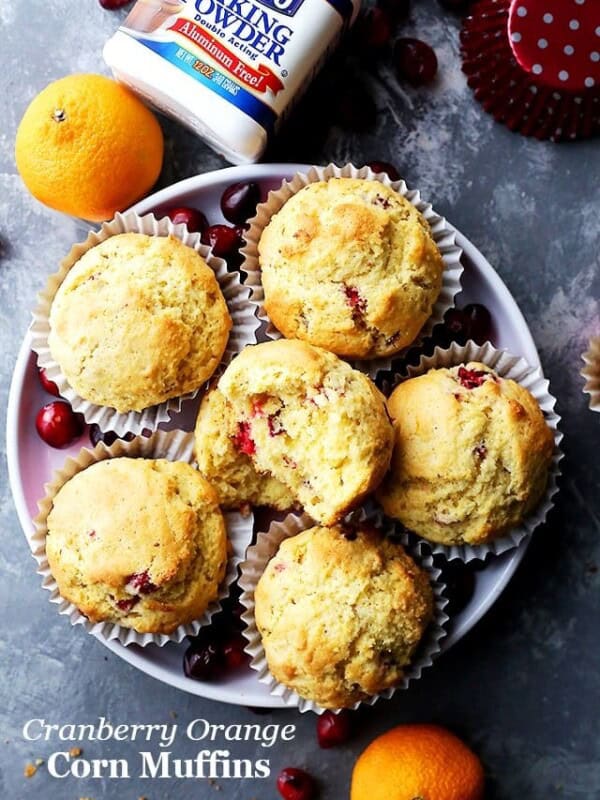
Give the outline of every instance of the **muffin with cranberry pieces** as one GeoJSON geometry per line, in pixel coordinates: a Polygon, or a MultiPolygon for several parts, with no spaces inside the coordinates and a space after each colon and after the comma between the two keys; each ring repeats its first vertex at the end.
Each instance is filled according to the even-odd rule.
{"type": "Polygon", "coordinates": [[[477,545],[490,542],[521,523],[540,501],[546,488],[554,449],[553,435],[536,400],[529,391],[515,381],[501,377],[485,364],[473,362],[449,368],[435,369],[399,384],[388,399],[388,410],[394,426],[395,440],[391,468],[378,492],[378,498],[385,512],[425,539],[445,545],[477,545]]]}
{"type": "Polygon", "coordinates": [[[278,551],[268,564],[255,589],[255,616],[270,671],[277,681],[324,708],[344,708],[399,684],[433,616],[434,600],[428,576],[405,552],[402,547],[365,524],[354,527],[314,527],[282,542],[278,551]]]}
{"type": "Polygon", "coordinates": [[[288,338],[299,338],[343,356],[362,359],[390,356],[411,344],[430,315],[441,289],[443,261],[426,220],[408,200],[388,186],[377,181],[347,178],[333,178],[309,184],[292,196],[272,218],[260,236],[258,250],[265,309],[273,324],[288,338]]]}
{"type": "Polygon", "coordinates": [[[232,323],[227,306],[213,271],[196,251],[173,237],[149,236],[137,233],[125,233],[111,237],[84,253],[68,273],[52,301],[48,344],[53,358],[59,365],[71,387],[83,398],[95,404],[114,408],[120,412],[139,411],[196,389],[209,379],[219,365],[227,344],[232,323]]]}
{"type": "Polygon", "coordinates": [[[216,386],[202,398],[195,429],[195,454],[199,469],[216,490],[222,507],[229,510],[241,509],[248,504],[255,506],[265,506],[280,510],[290,509],[296,505],[295,498],[287,486],[269,473],[258,470],[254,465],[249,451],[252,447],[250,440],[245,438],[243,428],[240,432],[234,411],[216,386]]]}
{"type": "Polygon", "coordinates": [[[49,565],[62,597],[72,603],[92,622],[111,622],[144,633],[170,634],[179,626],[200,618],[210,603],[215,600],[226,569],[228,545],[224,521],[214,489],[195,469],[186,463],[122,457],[98,462],[73,476],[57,493],[47,520],[46,549],[49,565]]]}
{"type": "Polygon", "coordinates": [[[369,378],[329,352],[301,341],[281,339],[247,347],[228,367],[218,382],[218,388],[232,408],[235,419],[235,428],[231,439],[238,450],[249,456],[256,470],[271,475],[287,487],[291,494],[313,519],[329,525],[339,520],[378,486],[388,467],[392,453],[393,433],[383,396],[369,378]]]}

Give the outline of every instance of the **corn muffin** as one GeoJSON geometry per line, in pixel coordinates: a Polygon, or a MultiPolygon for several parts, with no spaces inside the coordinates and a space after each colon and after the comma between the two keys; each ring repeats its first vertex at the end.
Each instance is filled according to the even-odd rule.
{"type": "Polygon", "coordinates": [[[196,251],[172,237],[153,237],[137,233],[115,235],[87,251],[69,272],[58,290],[51,306],[48,344],[52,355],[72,387],[82,398],[98,405],[113,407],[119,412],[138,411],[198,388],[214,373],[224,353],[232,324],[226,303],[213,271],[196,251]]]}
{"type": "Polygon", "coordinates": [[[248,347],[230,364],[219,381],[218,387],[233,409],[236,425],[232,441],[239,451],[249,456],[258,470],[269,474],[288,487],[292,495],[316,521],[327,524],[338,521],[380,483],[389,465],[393,443],[392,427],[386,412],[384,398],[369,378],[351,367],[331,353],[301,341],[283,339],[248,347]]]}
{"type": "Polygon", "coordinates": [[[258,582],[255,592],[256,623],[261,636],[269,669],[277,681],[295,690],[299,695],[327,708],[347,707],[399,683],[433,615],[433,593],[427,574],[419,568],[400,546],[367,525],[350,528],[338,525],[333,527],[315,527],[283,541],[258,582]]]}
{"type": "Polygon", "coordinates": [[[385,184],[372,180],[334,178],[308,185],[292,196],[272,218],[260,237],[258,249],[265,310],[273,323],[287,338],[299,338],[343,356],[361,359],[390,356],[411,344],[430,315],[441,289],[443,262],[426,220],[410,202],[385,184]]]}
{"type": "Polygon", "coordinates": [[[501,378],[484,364],[473,362],[448,369],[435,369],[399,384],[388,400],[388,410],[394,424],[395,442],[391,468],[378,493],[378,498],[386,513],[425,539],[445,545],[463,544],[478,545],[500,536],[521,522],[540,500],[546,488],[554,447],[553,435],[535,398],[515,381],[501,378]]]}
{"type": "Polygon", "coordinates": [[[218,588],[225,575],[227,559],[227,538],[223,516],[218,506],[216,493],[207,481],[187,463],[121,457],[98,462],[72,477],[57,493],[47,521],[46,551],[51,571],[58,585],[61,596],[72,603],[93,622],[108,621],[145,633],[171,633],[179,626],[201,617],[209,604],[217,598],[218,588]]]}
{"type": "Polygon", "coordinates": [[[222,507],[232,510],[238,509],[247,504],[259,506],[267,506],[280,510],[290,509],[296,504],[296,500],[286,485],[267,472],[260,472],[255,467],[250,456],[245,453],[236,446],[237,420],[231,407],[217,387],[204,396],[198,414],[195,431],[195,454],[199,469],[216,490],[222,507]]]}

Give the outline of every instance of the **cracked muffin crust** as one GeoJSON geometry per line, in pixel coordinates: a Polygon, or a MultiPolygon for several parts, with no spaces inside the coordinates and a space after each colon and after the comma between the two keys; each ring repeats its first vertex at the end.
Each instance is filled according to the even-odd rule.
{"type": "Polygon", "coordinates": [[[433,615],[433,593],[427,574],[417,566],[401,547],[369,525],[316,527],[283,541],[261,577],[255,591],[255,615],[270,671],[278,681],[295,690],[299,695],[327,708],[346,707],[399,683],[433,615]]]}
{"type": "Polygon", "coordinates": [[[431,235],[428,223],[411,203],[385,184],[372,180],[344,178],[333,179],[309,184],[292,196],[272,218],[262,233],[258,246],[265,310],[275,326],[288,338],[299,338],[343,356],[363,359],[392,355],[412,343],[430,314],[441,289],[443,266],[442,257],[431,235]]]}
{"type": "Polygon", "coordinates": [[[174,238],[125,233],[114,236],[87,251],[71,269],[56,294],[51,307],[48,344],[52,355],[72,387],[84,399],[99,405],[113,407],[119,412],[138,411],[196,389],[209,379],[221,361],[232,324],[226,303],[213,271],[196,251],[174,238]]]}
{"type": "Polygon", "coordinates": [[[394,424],[395,440],[391,468],[377,494],[386,514],[399,520],[408,528],[424,538],[444,545],[461,544],[482,544],[502,535],[522,521],[541,499],[546,488],[554,447],[553,435],[535,398],[515,381],[501,378],[486,365],[474,362],[447,369],[435,369],[399,384],[388,400],[388,410],[394,424]]]}
{"type": "Polygon", "coordinates": [[[240,447],[235,413],[220,391],[216,387],[204,396],[198,414],[195,430],[195,454],[199,469],[216,490],[222,507],[233,510],[241,508],[248,503],[259,506],[266,506],[281,510],[291,509],[296,503],[295,497],[285,485],[267,472],[260,472],[254,465],[251,458],[240,447]]]}
{"type": "Polygon", "coordinates": [[[208,605],[217,598],[218,588],[225,575],[228,548],[225,525],[213,487],[188,463],[121,457],[97,462],[71,478],[57,493],[47,521],[46,551],[51,571],[58,584],[61,596],[71,602],[93,622],[108,621],[145,633],[171,633],[179,626],[201,617],[208,605]]]}
{"type": "Polygon", "coordinates": [[[230,438],[237,450],[250,457],[256,469],[269,474],[288,487],[291,494],[315,520],[328,525],[338,521],[380,483],[390,463],[393,440],[392,426],[386,412],[384,398],[370,379],[327,351],[298,340],[281,339],[247,347],[228,367],[219,381],[218,388],[233,410],[236,421],[235,432],[230,438]]]}

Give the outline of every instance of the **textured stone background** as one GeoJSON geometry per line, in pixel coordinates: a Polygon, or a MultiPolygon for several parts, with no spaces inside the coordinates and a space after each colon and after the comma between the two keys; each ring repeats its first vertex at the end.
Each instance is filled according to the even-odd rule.
{"type": "MultiPolygon", "coordinates": [[[[494,123],[474,100],[460,72],[457,42],[458,21],[430,0],[415,0],[412,19],[404,28],[432,42],[440,59],[439,81],[431,88],[418,91],[400,89],[386,62],[363,66],[347,61],[377,105],[376,122],[370,129],[351,134],[334,123],[318,124],[314,109],[331,105],[319,100],[319,91],[295,114],[289,132],[272,151],[272,159],[315,162],[381,159],[394,161],[410,184],[417,186],[486,254],[505,280],[527,317],[562,414],[566,456],[561,498],[545,529],[539,531],[514,580],[484,621],[409,692],[359,715],[359,734],[350,745],[335,751],[319,751],[314,735],[314,717],[285,711],[258,718],[246,710],[201,700],[171,689],[134,670],[80,630],[73,631],[48,603],[39,583],[11,501],[4,460],[1,465],[0,702],[0,797],[21,800],[36,797],[66,800],[84,797],[120,800],[213,797],[214,786],[182,781],[140,782],[52,780],[43,768],[28,782],[23,776],[23,764],[34,757],[45,758],[57,746],[25,743],[21,736],[22,725],[29,717],[44,717],[53,722],[90,722],[102,714],[117,722],[169,722],[173,711],[181,725],[198,716],[217,722],[294,722],[298,727],[297,740],[270,753],[272,772],[289,763],[306,767],[322,781],[324,800],[346,798],[352,760],[371,737],[401,721],[436,721],[454,728],[480,752],[489,774],[487,799],[498,800],[600,797],[600,691],[598,634],[600,539],[599,471],[600,418],[588,411],[579,371],[588,336],[599,333],[600,152],[597,141],[559,146],[522,139],[494,123]]],[[[75,71],[104,71],[100,46],[117,26],[121,13],[104,12],[94,0],[0,0],[0,269],[2,346],[0,404],[4,412],[15,356],[27,326],[36,291],[78,234],[72,221],[45,209],[28,195],[14,169],[13,144],[17,124],[29,100],[49,81],[75,71]]],[[[162,184],[222,166],[224,162],[183,129],[164,120],[168,146],[162,184]]],[[[274,781],[250,782],[221,781],[221,798],[275,800],[274,781]]],[[[129,756],[133,765],[137,746],[85,746],[87,757],[129,756]]],[[[320,94],[341,83],[341,67],[332,66],[320,82],[320,94]]],[[[262,757],[254,745],[233,745],[235,757],[262,757]]],[[[180,742],[176,755],[192,756],[198,748],[180,742]]]]}

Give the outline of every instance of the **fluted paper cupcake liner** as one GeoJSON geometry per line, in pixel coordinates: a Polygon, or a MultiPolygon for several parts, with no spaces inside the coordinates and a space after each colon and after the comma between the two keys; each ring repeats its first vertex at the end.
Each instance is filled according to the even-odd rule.
{"type": "Polygon", "coordinates": [[[331,164],[324,167],[312,166],[307,173],[298,173],[289,180],[284,180],[280,188],[270,192],[266,201],[258,206],[256,216],[249,221],[250,228],[244,235],[246,244],[241,251],[245,258],[242,269],[247,275],[246,284],[251,287],[253,299],[259,307],[259,319],[266,324],[266,335],[272,339],[282,338],[281,334],[270,321],[264,307],[264,291],[262,286],[258,254],[258,243],[264,229],[273,215],[281,209],[287,200],[308,184],[340,177],[376,180],[391,188],[412,203],[428,222],[432,235],[441,254],[444,265],[441,290],[430,315],[417,337],[409,346],[390,356],[366,360],[350,360],[353,366],[374,378],[380,370],[390,370],[392,360],[398,358],[431,334],[435,325],[442,322],[446,311],[454,305],[454,298],[461,290],[461,278],[463,271],[461,261],[462,251],[455,241],[455,231],[444,218],[435,212],[431,205],[422,199],[418,190],[410,190],[403,180],[393,181],[384,173],[375,173],[367,166],[359,168],[350,163],[342,167],[331,164]]]}
{"type": "Polygon", "coordinates": [[[38,354],[38,366],[44,368],[48,377],[57,385],[60,395],[69,401],[75,411],[83,414],[87,423],[96,423],[104,431],[110,430],[122,435],[129,432],[137,434],[146,429],[154,432],[160,423],[168,421],[170,416],[180,411],[183,401],[195,397],[203,387],[138,412],[121,413],[110,407],[97,405],[83,398],[70,386],[59,365],[52,357],[48,345],[50,309],[55,295],[70,269],[89,250],[112,236],[128,232],[165,237],[171,235],[198,252],[213,271],[225,299],[233,323],[228,342],[216,375],[247,345],[256,343],[256,333],[260,324],[256,316],[256,306],[251,300],[249,288],[241,284],[239,272],[228,272],[225,260],[212,256],[212,250],[201,243],[200,234],[189,232],[184,224],[174,225],[168,217],[157,219],[153,214],[139,215],[132,211],[117,214],[113,220],[103,223],[97,232],[91,231],[85,241],[74,245],[69,253],[62,261],[58,272],[49,277],[45,290],[38,295],[38,301],[30,328],[32,339],[32,349],[38,354]]]}
{"type": "Polygon", "coordinates": [[[583,354],[582,358],[586,365],[580,374],[586,379],[586,381],[583,391],[589,395],[589,406],[592,411],[600,412],[600,337],[592,337],[590,341],[588,350],[583,354]]]}
{"type": "MultiPolygon", "coordinates": [[[[281,697],[287,707],[297,707],[300,712],[311,711],[320,715],[326,710],[314,702],[299,695],[292,689],[277,681],[269,670],[261,637],[256,625],[254,594],[255,588],[269,561],[276,553],[282,541],[294,536],[315,525],[314,521],[306,514],[299,515],[289,514],[282,521],[272,521],[268,531],[258,533],[256,543],[247,550],[246,560],[242,563],[239,584],[242,589],[240,601],[247,611],[241,616],[246,625],[243,633],[248,642],[246,651],[251,657],[250,667],[258,673],[258,680],[268,686],[272,695],[281,697]]],[[[434,616],[411,662],[406,668],[400,684],[354,704],[351,708],[356,709],[363,704],[372,705],[381,699],[389,699],[399,690],[406,689],[411,682],[420,678],[423,670],[431,665],[440,652],[442,639],[446,636],[445,625],[449,618],[443,610],[448,602],[444,594],[445,586],[440,580],[441,571],[434,566],[432,555],[423,554],[422,545],[412,546],[407,535],[402,535],[399,541],[411,557],[429,575],[434,595],[434,616]]],[[[379,524],[384,517],[380,513],[368,514],[362,509],[351,516],[354,522],[367,522],[381,528],[384,533],[397,536],[393,525],[379,524]]]]}
{"type": "Polygon", "coordinates": [[[531,367],[525,359],[494,347],[490,342],[480,345],[471,340],[463,346],[454,343],[447,349],[436,348],[431,356],[422,355],[418,365],[407,367],[406,373],[395,376],[391,385],[383,385],[384,394],[389,395],[391,389],[400,383],[436,368],[448,368],[469,362],[480,362],[490,367],[502,378],[514,380],[529,391],[536,400],[554,437],[554,451],[545,493],[537,506],[520,525],[513,528],[506,534],[485,544],[475,545],[455,545],[445,546],[439,543],[427,542],[433,553],[444,555],[448,560],[459,559],[466,562],[476,559],[484,559],[489,555],[499,555],[520,545],[537,527],[543,523],[554,504],[560,473],[559,463],[563,456],[559,446],[563,436],[558,427],[560,418],[555,409],[556,399],[549,393],[549,383],[544,377],[540,367],[531,367]]]}
{"type": "Polygon", "coordinates": [[[38,572],[43,578],[42,587],[50,593],[49,601],[57,605],[60,614],[68,617],[72,625],[81,625],[90,633],[107,641],[118,640],[121,644],[145,646],[151,644],[162,646],[168,642],[180,642],[187,636],[196,635],[222,607],[220,601],[228,596],[231,585],[237,578],[238,568],[252,539],[253,514],[243,516],[238,513],[224,512],[227,534],[230,545],[230,552],[225,576],[219,588],[217,599],[210,603],[202,616],[190,623],[180,626],[171,634],[139,633],[132,629],[110,622],[93,623],[73,604],[62,597],[49,565],[46,553],[47,518],[53,506],[53,500],[63,485],[76,474],[97,462],[116,457],[147,458],[161,458],[193,464],[194,434],[181,431],[158,431],[150,437],[139,436],[128,442],[119,440],[109,447],[101,442],[93,449],[82,448],[76,458],[68,458],[62,468],[56,471],[51,482],[45,484],[45,497],[38,502],[39,513],[34,520],[34,530],[26,534],[33,555],[38,565],[38,572]]]}

